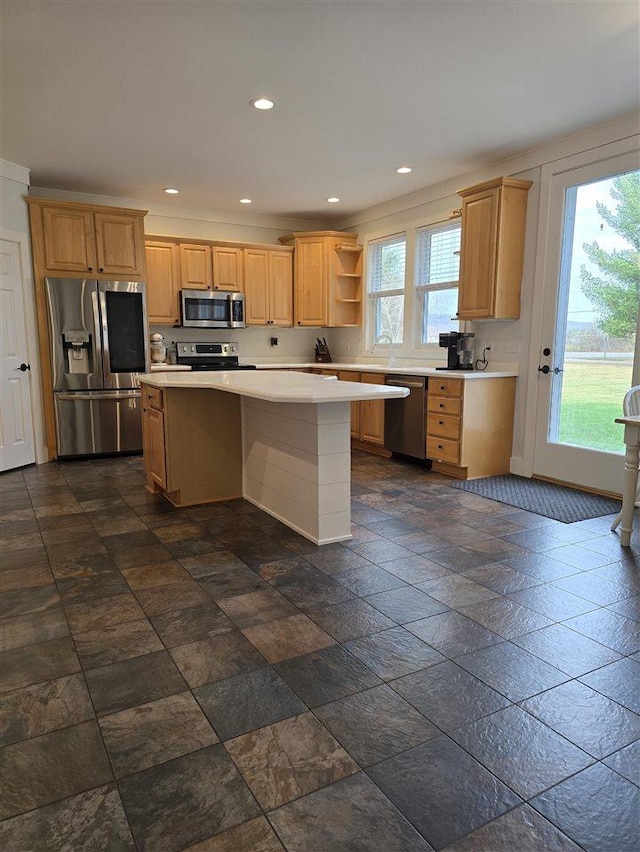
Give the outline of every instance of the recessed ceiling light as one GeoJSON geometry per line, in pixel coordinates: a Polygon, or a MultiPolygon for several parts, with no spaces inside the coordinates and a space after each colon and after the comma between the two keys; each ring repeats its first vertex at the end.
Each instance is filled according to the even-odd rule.
{"type": "Polygon", "coordinates": [[[243,204],[251,204],[253,200],[249,198],[242,198],[238,200],[240,201],[239,202],[243,204]]]}
{"type": "Polygon", "coordinates": [[[396,169],[398,174],[406,174],[411,173],[412,169],[411,167],[406,166],[402,166],[396,169]]]}
{"type": "Polygon", "coordinates": [[[325,200],[330,203],[336,203],[340,202],[340,198],[336,197],[330,197],[325,200]]]}
{"type": "Polygon", "coordinates": [[[251,105],[255,108],[261,110],[269,110],[273,108],[274,102],[266,98],[259,98],[251,100],[251,105]]]}
{"type": "Polygon", "coordinates": [[[180,190],[176,188],[165,188],[164,191],[165,193],[173,195],[173,194],[177,194],[181,191],[180,190]]]}

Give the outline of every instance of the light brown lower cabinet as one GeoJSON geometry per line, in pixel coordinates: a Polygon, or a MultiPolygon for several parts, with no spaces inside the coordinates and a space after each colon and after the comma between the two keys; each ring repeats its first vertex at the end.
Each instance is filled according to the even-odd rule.
{"type": "Polygon", "coordinates": [[[158,388],[142,383],[143,433],[143,450],[147,489],[153,493],[160,493],[174,505],[179,507],[236,498],[242,496],[242,445],[240,397],[226,392],[207,389],[158,388]]]}
{"type": "Polygon", "coordinates": [[[431,459],[433,470],[461,479],[466,479],[509,473],[512,446],[515,391],[515,377],[483,379],[429,379],[426,416],[427,458],[431,459]]]}
{"type": "MultiPolygon", "coordinates": [[[[384,447],[384,400],[364,400],[352,402],[351,407],[351,436],[354,446],[379,453],[388,454],[384,447]]],[[[386,376],[382,373],[376,373],[348,371],[338,371],[338,380],[384,385],[386,376]]]]}

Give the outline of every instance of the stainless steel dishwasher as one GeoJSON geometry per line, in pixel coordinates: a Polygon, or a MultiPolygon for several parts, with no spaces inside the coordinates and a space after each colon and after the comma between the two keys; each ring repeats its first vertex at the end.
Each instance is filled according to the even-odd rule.
{"type": "Polygon", "coordinates": [[[427,381],[426,377],[402,375],[386,375],[385,385],[409,388],[409,395],[401,399],[386,399],[385,404],[385,448],[393,452],[419,459],[426,459],[426,423],[425,404],[427,381]]]}

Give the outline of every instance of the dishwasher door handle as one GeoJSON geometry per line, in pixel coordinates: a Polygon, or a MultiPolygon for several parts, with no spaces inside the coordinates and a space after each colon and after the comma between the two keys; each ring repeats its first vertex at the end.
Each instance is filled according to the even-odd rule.
{"type": "Polygon", "coordinates": [[[423,383],[419,382],[398,381],[387,379],[386,384],[392,386],[410,388],[423,389],[424,387],[423,383]]]}

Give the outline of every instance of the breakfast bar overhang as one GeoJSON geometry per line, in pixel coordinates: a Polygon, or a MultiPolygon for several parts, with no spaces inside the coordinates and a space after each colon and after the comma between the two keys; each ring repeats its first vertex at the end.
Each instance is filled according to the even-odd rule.
{"type": "Polygon", "coordinates": [[[407,388],[339,381],[335,378],[288,371],[244,372],[153,373],[140,375],[143,403],[145,468],[149,490],[158,491],[177,506],[243,497],[318,545],[350,540],[350,406],[353,401],[406,397],[407,388]],[[151,453],[159,464],[151,464],[151,453]]]}

